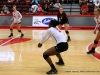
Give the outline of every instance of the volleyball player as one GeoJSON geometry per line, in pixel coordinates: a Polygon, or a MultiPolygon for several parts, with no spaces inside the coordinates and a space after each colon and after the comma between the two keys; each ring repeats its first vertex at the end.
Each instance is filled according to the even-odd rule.
{"type": "Polygon", "coordinates": [[[59,61],[55,63],[57,64],[55,65],[64,65],[64,62],[60,54],[62,52],[66,51],[68,48],[68,44],[66,40],[64,35],[61,33],[60,29],[56,27],[58,25],[58,21],[54,20],[51,20],[49,24],[49,28],[44,35],[41,40],[39,44],[38,43],[38,47],[42,47],[42,44],[51,37],[56,44],[56,46],[54,46],[46,50],[43,54],[43,58],[47,61],[51,68],[51,70],[46,73],[49,74],[57,74],[58,72],[53,63],[52,62],[51,58],[48,56],[56,55],[58,57],[59,61]]]}
{"type": "Polygon", "coordinates": [[[63,11],[63,7],[61,6],[60,5],[59,12],[57,15],[58,20],[59,22],[59,26],[57,26],[61,29],[64,24],[65,30],[66,35],[67,34],[68,39],[67,40],[68,42],[71,41],[69,34],[68,28],[69,26],[69,22],[65,12],[63,11]]]}
{"type": "Polygon", "coordinates": [[[13,36],[13,29],[16,25],[18,32],[22,35],[20,37],[22,38],[24,35],[21,30],[21,28],[20,30],[22,16],[19,11],[16,10],[16,6],[13,6],[13,18],[10,20],[13,20],[13,22],[10,27],[11,34],[8,36],[11,37],[13,36]]]}
{"type": "MultiPolygon", "coordinates": [[[[96,29],[97,31],[100,25],[100,9],[99,8],[95,8],[97,9],[94,9],[94,19],[96,23],[95,29],[94,30],[94,34],[96,34],[96,29]]],[[[92,47],[90,51],[87,52],[87,54],[90,54],[95,53],[95,49],[97,46],[98,42],[100,38],[100,28],[99,30],[94,41],[93,47],[92,47]]]]}

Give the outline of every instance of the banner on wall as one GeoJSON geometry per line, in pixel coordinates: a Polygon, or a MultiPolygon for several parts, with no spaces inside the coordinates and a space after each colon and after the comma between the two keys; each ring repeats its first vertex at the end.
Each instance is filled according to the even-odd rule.
{"type": "Polygon", "coordinates": [[[57,20],[57,17],[55,16],[33,16],[33,20],[32,23],[33,21],[32,26],[47,27],[51,19],[52,20],[57,20]]]}

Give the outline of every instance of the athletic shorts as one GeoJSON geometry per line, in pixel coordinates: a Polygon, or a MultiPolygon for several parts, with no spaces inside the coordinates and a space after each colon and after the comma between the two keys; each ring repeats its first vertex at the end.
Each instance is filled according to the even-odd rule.
{"type": "Polygon", "coordinates": [[[17,23],[14,24],[21,24],[21,22],[17,23]]]}
{"type": "Polygon", "coordinates": [[[68,48],[68,43],[66,42],[62,42],[58,44],[55,46],[55,47],[58,53],[60,53],[66,51],[68,48]]]}

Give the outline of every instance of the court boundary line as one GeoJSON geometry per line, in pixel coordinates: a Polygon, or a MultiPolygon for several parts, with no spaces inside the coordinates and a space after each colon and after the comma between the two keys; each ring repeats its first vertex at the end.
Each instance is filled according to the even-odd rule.
{"type": "MultiPolygon", "coordinates": [[[[94,60],[96,60],[100,61],[100,60],[95,57],[91,54],[88,54],[92,57],[96,59],[94,60]]],[[[86,53],[88,50],[89,45],[91,45],[91,43],[89,43],[86,48],[86,53]]],[[[97,53],[98,52],[99,53],[97,50],[97,49],[95,49],[97,53]]],[[[93,42],[92,41],[92,43],[93,43],[93,42]]]]}
{"type": "MultiPolygon", "coordinates": [[[[8,40],[5,42],[1,44],[0,45],[1,46],[2,46],[14,39],[20,36],[20,34],[18,34],[18,35],[14,37],[9,40],[8,40]]],[[[23,32],[23,33],[27,33],[25,32],[27,31],[23,32]]]]}

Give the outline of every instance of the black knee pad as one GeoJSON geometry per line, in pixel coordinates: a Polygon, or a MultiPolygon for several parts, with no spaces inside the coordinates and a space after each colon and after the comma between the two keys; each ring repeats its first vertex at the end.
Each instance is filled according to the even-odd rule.
{"type": "Polygon", "coordinates": [[[21,32],[21,30],[18,30],[18,32],[21,32]]]}
{"type": "Polygon", "coordinates": [[[48,55],[43,54],[43,58],[46,59],[50,56],[48,55]]]}
{"type": "Polygon", "coordinates": [[[67,35],[68,33],[69,35],[69,31],[65,31],[67,35]]]}
{"type": "Polygon", "coordinates": [[[10,28],[10,30],[14,30],[12,29],[10,28]]]}
{"type": "Polygon", "coordinates": [[[94,40],[94,44],[98,44],[98,41],[94,40]]]}

